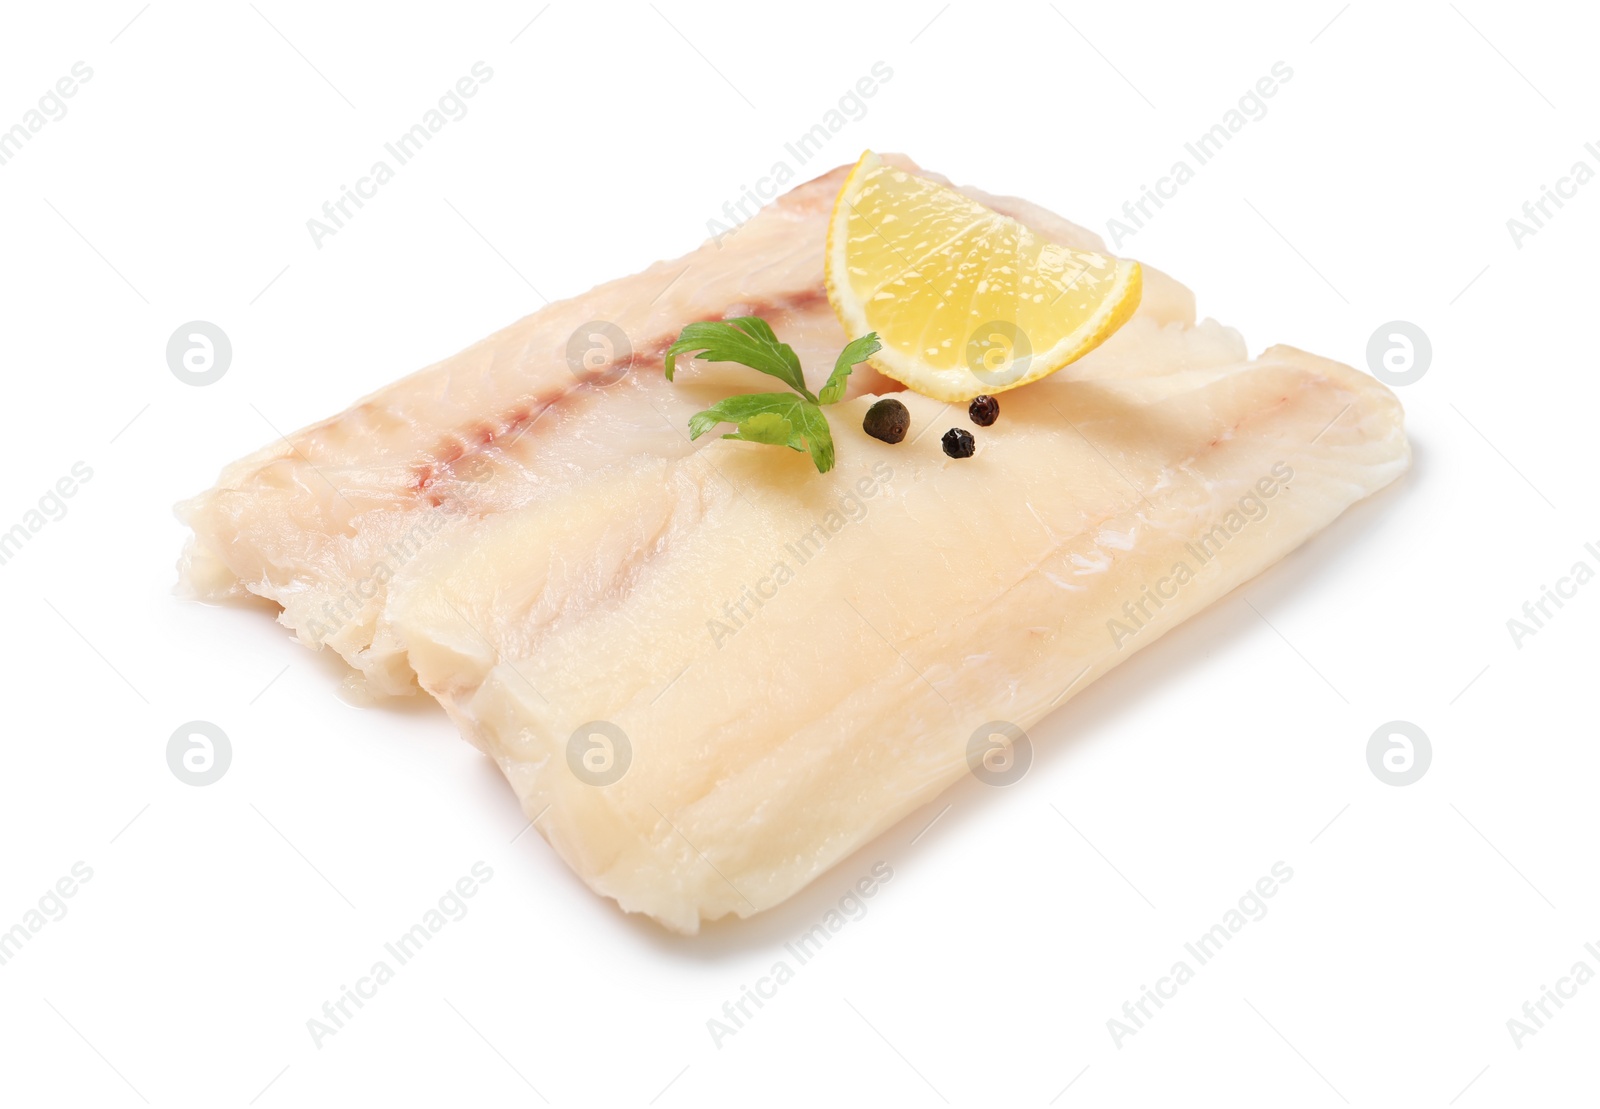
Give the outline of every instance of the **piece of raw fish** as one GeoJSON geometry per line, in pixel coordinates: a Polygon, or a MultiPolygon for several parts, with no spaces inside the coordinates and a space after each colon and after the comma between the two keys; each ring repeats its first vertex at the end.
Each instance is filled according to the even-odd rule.
{"type": "MultiPolygon", "coordinates": [[[[661,352],[690,321],[759,314],[799,353],[815,391],[846,340],[823,294],[823,238],[844,167],[784,195],[731,236],[532,316],[226,468],[216,487],[179,507],[194,533],[180,568],[185,586],[202,598],[253,592],[284,606],[280,619],[310,646],[330,645],[381,692],[428,691],[504,773],[536,827],[591,888],[678,931],[775,905],[960,778],[1008,727],[1025,729],[1124,658],[1270,565],[1408,466],[1400,405],[1370,376],[1285,346],[1250,360],[1237,332],[1194,317],[1192,294],[1148,265],[1138,314],[1102,347],[1060,373],[1003,395],[1000,420],[978,431],[977,456],[953,461],[938,449],[943,430],[968,424],[963,410],[902,390],[912,427],[895,447],[864,435],[861,418],[874,399],[899,387],[862,365],[850,380],[850,398],[828,409],[839,464],[824,476],[800,453],[708,436],[689,442],[687,416],[726,395],[769,387],[743,366],[681,362],[675,385],[662,378],[661,352]]],[[[964,191],[1059,243],[1103,251],[1098,237],[1024,201],[964,191]]]]}

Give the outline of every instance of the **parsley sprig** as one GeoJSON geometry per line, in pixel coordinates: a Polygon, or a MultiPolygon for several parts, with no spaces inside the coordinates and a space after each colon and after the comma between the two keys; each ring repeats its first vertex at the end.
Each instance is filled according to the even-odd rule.
{"type": "Polygon", "coordinates": [[[737,430],[722,438],[785,446],[797,451],[808,451],[819,473],[826,473],[834,467],[835,450],[827,418],[821,409],[842,399],[851,370],[882,347],[874,332],[847,343],[819,394],[812,394],[806,387],[799,359],[789,345],[779,342],[771,326],[757,316],[688,324],[665,353],[664,370],[667,380],[673,380],[677,357],[685,355],[706,361],[735,362],[779,379],[792,391],[734,395],[692,416],[688,424],[694,440],[721,423],[733,423],[737,430]]]}

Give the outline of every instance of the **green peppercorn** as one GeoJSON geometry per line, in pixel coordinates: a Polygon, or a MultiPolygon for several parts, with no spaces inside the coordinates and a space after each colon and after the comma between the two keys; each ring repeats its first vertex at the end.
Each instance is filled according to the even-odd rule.
{"type": "Polygon", "coordinates": [[[993,396],[981,395],[974,398],[969,405],[969,417],[973,423],[979,426],[987,427],[994,424],[999,414],[999,408],[998,401],[993,396]]]}
{"type": "Polygon", "coordinates": [[[868,409],[863,422],[863,429],[868,435],[890,444],[898,444],[903,440],[909,428],[910,416],[908,409],[901,401],[893,398],[885,398],[876,402],[868,409]]]}
{"type": "Polygon", "coordinates": [[[969,458],[975,453],[975,443],[973,435],[964,429],[952,428],[942,436],[942,445],[945,454],[952,458],[969,458]]]}

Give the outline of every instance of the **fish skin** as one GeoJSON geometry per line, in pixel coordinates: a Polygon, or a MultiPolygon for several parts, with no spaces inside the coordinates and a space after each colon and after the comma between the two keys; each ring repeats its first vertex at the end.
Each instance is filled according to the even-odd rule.
{"type": "MultiPolygon", "coordinates": [[[[821,289],[827,217],[847,166],[781,196],[730,237],[547,309],[225,469],[217,486],[178,508],[195,533],[180,567],[190,594],[210,598],[251,593],[272,599],[303,642],[334,647],[377,691],[433,694],[468,739],[496,761],[539,831],[592,888],[680,933],[777,904],[968,773],[968,741],[979,725],[1004,720],[1026,729],[1124,658],[1272,564],[1357,501],[1395,480],[1410,461],[1399,404],[1382,384],[1339,364],[1280,345],[1250,361],[1238,333],[1195,317],[1192,293],[1147,265],[1141,308],[1120,332],[1074,366],[1001,398],[1002,414],[969,460],[946,459],[936,441],[965,414],[859,367],[844,400],[828,410],[840,462],[824,476],[801,453],[686,434],[687,416],[728,394],[762,387],[744,367],[694,362],[665,383],[660,354],[688,321],[759,313],[797,350],[816,390],[845,339],[821,289]],[[564,354],[572,331],[591,319],[616,322],[634,347],[626,373],[604,389],[575,379],[564,354]],[[593,720],[615,724],[631,741],[631,765],[612,785],[587,785],[568,767],[570,737],[593,720]],[[892,391],[911,410],[911,431],[898,447],[865,436],[860,421],[873,400],[892,391]],[[1158,606],[1146,597],[1187,560],[1193,574],[1158,606]],[[1146,612],[1129,636],[1114,630],[1135,600],[1146,612]],[[1207,533],[1218,550],[1202,563],[1189,549],[1207,533]],[[1249,519],[1239,505],[1253,495],[1264,514],[1249,519]]],[[[962,190],[1064,245],[1103,251],[1099,238],[1027,202],[962,190]]]]}

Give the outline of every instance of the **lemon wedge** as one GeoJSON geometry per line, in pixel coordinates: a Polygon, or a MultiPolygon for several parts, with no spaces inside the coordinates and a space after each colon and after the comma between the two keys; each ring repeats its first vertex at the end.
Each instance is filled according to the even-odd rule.
{"type": "Polygon", "coordinates": [[[849,337],[876,331],[883,347],[870,361],[877,369],[920,393],[949,403],[1012,389],[1056,372],[1101,344],[1131,316],[1140,302],[1142,283],[1139,263],[1059,245],[952,189],[893,166],[867,150],[846,180],[832,211],[827,239],[826,286],[830,303],[849,337]]]}

